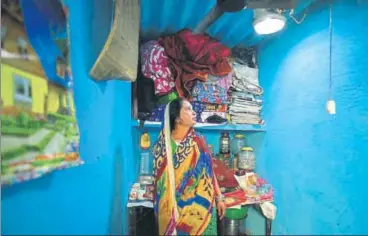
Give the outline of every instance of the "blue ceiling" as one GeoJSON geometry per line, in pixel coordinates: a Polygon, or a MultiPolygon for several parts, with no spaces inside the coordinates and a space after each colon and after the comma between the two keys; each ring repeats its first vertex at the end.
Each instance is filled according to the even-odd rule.
{"type": "MultiPolygon", "coordinates": [[[[32,45],[36,50],[41,60],[42,65],[49,79],[63,86],[67,86],[69,78],[62,79],[56,75],[56,60],[58,56],[62,57],[62,53],[58,47],[55,40],[61,38],[65,38],[66,26],[65,22],[66,18],[61,13],[61,5],[55,4],[54,0],[21,0],[21,4],[23,12],[25,27],[32,45]]],[[[216,4],[216,0],[141,0],[141,39],[144,41],[148,39],[155,39],[159,36],[174,33],[185,28],[194,29],[198,24],[212,8],[216,4]]],[[[247,9],[240,12],[234,13],[225,13],[213,24],[207,29],[206,33],[219,40],[228,47],[241,46],[253,46],[262,40],[271,36],[260,37],[254,32],[252,24],[253,18],[253,10],[247,9]]],[[[305,11],[311,4],[318,0],[299,0],[295,12],[296,17],[302,17],[305,11]]],[[[288,16],[288,24],[294,24],[294,23],[288,16]]]]}
{"type": "MultiPolygon", "coordinates": [[[[193,30],[196,26],[212,8],[216,4],[216,0],[141,0],[141,36],[144,40],[157,38],[160,35],[174,33],[184,28],[188,28],[193,30]]],[[[256,44],[265,37],[257,36],[252,27],[253,16],[253,10],[248,9],[235,13],[226,13],[219,18],[216,22],[207,29],[207,33],[216,38],[229,47],[240,46],[252,46],[256,44]]],[[[303,16],[303,11],[312,3],[317,0],[299,0],[295,11],[296,17],[303,16]]],[[[288,17],[288,24],[295,23],[288,17]]]]}

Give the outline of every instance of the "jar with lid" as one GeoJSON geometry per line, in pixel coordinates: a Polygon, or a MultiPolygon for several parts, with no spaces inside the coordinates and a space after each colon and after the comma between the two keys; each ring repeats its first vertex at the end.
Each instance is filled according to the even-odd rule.
{"type": "Polygon", "coordinates": [[[255,156],[252,148],[250,147],[243,147],[239,153],[238,156],[238,169],[247,171],[251,172],[255,170],[255,156]]]}
{"type": "Polygon", "coordinates": [[[237,156],[237,155],[241,150],[242,147],[246,147],[247,145],[246,139],[244,135],[242,134],[235,134],[233,139],[231,140],[230,149],[232,155],[237,156]]]}
{"type": "Polygon", "coordinates": [[[220,142],[220,153],[223,154],[230,154],[230,140],[229,133],[227,132],[223,132],[221,133],[220,142]]]}

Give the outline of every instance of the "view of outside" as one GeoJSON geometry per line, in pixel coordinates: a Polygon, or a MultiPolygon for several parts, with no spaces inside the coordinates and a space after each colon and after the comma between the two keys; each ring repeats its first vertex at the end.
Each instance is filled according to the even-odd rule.
{"type": "Polygon", "coordinates": [[[2,108],[1,125],[1,152],[2,184],[11,184],[36,178],[54,170],[79,165],[83,162],[79,158],[79,134],[75,116],[74,100],[72,90],[72,77],[65,60],[58,59],[55,64],[57,75],[64,83],[59,83],[48,78],[38,58],[29,41],[23,24],[6,13],[1,15],[1,35],[2,39],[1,48],[1,104],[2,108]]]}

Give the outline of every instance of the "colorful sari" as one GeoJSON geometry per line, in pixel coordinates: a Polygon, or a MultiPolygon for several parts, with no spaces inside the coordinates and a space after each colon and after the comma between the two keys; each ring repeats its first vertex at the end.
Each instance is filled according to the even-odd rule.
{"type": "Polygon", "coordinates": [[[204,139],[191,128],[180,144],[174,145],[171,140],[170,133],[165,131],[170,130],[166,121],[165,123],[165,129],[160,135],[154,149],[154,156],[155,196],[155,210],[159,225],[159,235],[202,235],[208,231],[208,226],[213,224],[216,219],[214,208],[215,198],[214,179],[211,157],[205,145],[204,139]]]}

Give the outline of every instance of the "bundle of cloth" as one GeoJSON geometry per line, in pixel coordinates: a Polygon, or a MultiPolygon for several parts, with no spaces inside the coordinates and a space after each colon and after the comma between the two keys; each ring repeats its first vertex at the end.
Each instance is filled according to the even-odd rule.
{"type": "Polygon", "coordinates": [[[202,104],[203,108],[200,112],[196,111],[197,113],[197,117],[201,117],[197,122],[208,123],[222,123],[227,122],[227,115],[228,105],[230,101],[228,94],[231,85],[232,73],[231,72],[225,76],[217,76],[209,75],[205,82],[198,80],[196,81],[191,93],[194,104],[202,104]]]}
{"type": "MultiPolygon", "coordinates": [[[[198,102],[191,101],[192,106],[194,111],[196,112],[197,116],[196,118],[198,123],[218,123],[227,122],[226,116],[228,108],[228,106],[226,105],[214,104],[198,102]],[[217,116],[221,116],[218,119],[217,116]]],[[[152,110],[152,112],[150,118],[148,119],[149,121],[160,122],[164,120],[164,117],[166,104],[161,104],[152,110]]]]}
{"type": "Polygon", "coordinates": [[[265,122],[261,119],[260,114],[262,107],[262,101],[259,96],[262,95],[263,91],[259,84],[258,77],[258,69],[256,66],[255,57],[255,53],[256,52],[238,48],[234,50],[232,60],[233,74],[231,86],[231,100],[229,106],[229,114],[232,123],[241,124],[262,124],[265,122]]]}
{"type": "Polygon", "coordinates": [[[209,36],[205,34],[193,34],[189,29],[185,29],[173,35],[161,37],[156,41],[150,41],[142,45],[141,50],[141,56],[142,72],[144,76],[154,81],[155,93],[158,97],[158,102],[160,105],[152,112],[151,121],[163,121],[163,115],[164,105],[178,97],[184,97],[191,101],[194,109],[197,113],[197,122],[220,123],[227,121],[226,113],[230,100],[228,94],[231,84],[231,80],[233,75],[231,65],[228,59],[231,54],[231,50],[209,36]]]}

